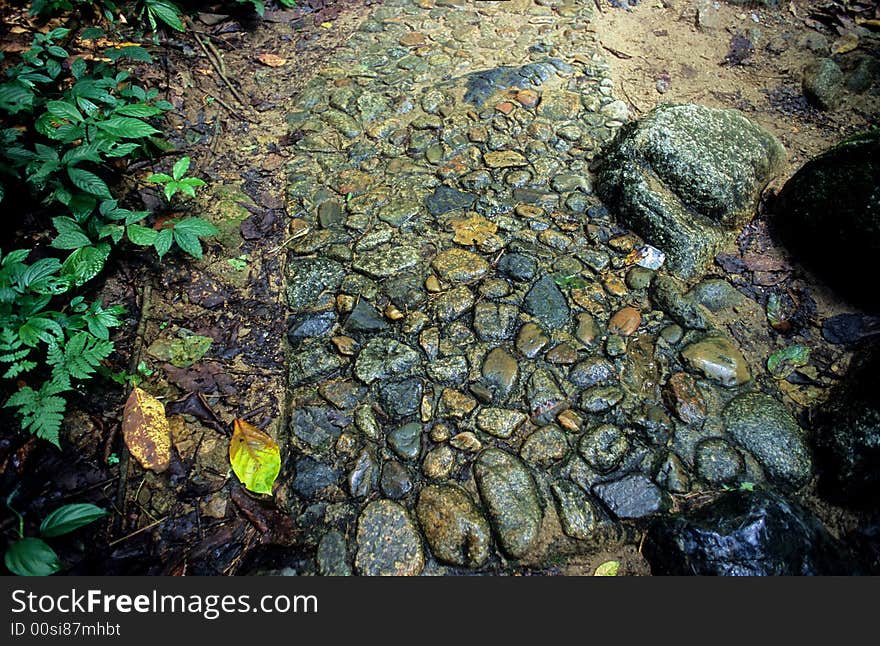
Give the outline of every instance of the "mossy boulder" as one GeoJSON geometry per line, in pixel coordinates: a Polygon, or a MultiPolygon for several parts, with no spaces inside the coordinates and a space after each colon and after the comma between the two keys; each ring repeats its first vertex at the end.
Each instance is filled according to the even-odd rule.
{"type": "Polygon", "coordinates": [[[597,189],[605,204],[617,213],[623,223],[667,254],[667,266],[675,275],[688,280],[701,276],[720,248],[732,239],[753,216],[763,187],[781,170],[786,153],[774,135],[736,111],[689,104],[658,106],[641,119],[624,126],[603,154],[596,167],[598,175],[597,189]]]}

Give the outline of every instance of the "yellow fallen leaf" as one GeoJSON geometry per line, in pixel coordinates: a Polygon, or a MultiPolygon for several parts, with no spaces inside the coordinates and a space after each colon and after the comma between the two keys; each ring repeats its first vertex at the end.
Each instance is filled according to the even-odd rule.
{"type": "Polygon", "coordinates": [[[498,230],[496,224],[476,214],[466,218],[454,218],[450,223],[455,233],[453,241],[461,245],[481,244],[498,230]]]}
{"type": "Polygon", "coordinates": [[[273,484],[279,473],[281,464],[279,446],[269,435],[252,425],[240,419],[235,419],[233,433],[229,449],[229,458],[234,472],[247,489],[256,493],[271,494],[273,484]]]}
{"type": "Polygon", "coordinates": [[[835,41],[831,46],[831,50],[832,54],[843,54],[855,50],[859,45],[859,39],[857,34],[851,32],[847,32],[840,38],[835,41]]]}
{"type": "Polygon", "coordinates": [[[610,576],[612,577],[617,576],[619,568],[619,561],[613,560],[602,563],[597,568],[593,576],[610,576]]]}
{"type": "Polygon", "coordinates": [[[122,425],[123,437],[132,456],[145,468],[160,474],[169,467],[171,455],[171,435],[169,423],[165,414],[164,405],[155,398],[140,388],[134,387],[124,407],[122,425]]]}
{"type": "Polygon", "coordinates": [[[333,24],[332,22],[323,22],[322,24],[321,22],[321,27],[327,29],[332,28],[333,24]]]}
{"type": "Polygon", "coordinates": [[[257,59],[262,63],[270,67],[279,67],[283,66],[287,63],[286,59],[277,55],[270,53],[262,53],[257,55],[257,59]]]}

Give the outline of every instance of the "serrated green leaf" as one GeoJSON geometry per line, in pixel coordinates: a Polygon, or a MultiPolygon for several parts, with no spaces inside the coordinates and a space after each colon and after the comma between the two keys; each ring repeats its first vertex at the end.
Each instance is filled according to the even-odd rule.
{"type": "Polygon", "coordinates": [[[173,181],[173,177],[164,173],[154,173],[149,176],[146,179],[147,182],[156,183],[165,183],[173,181]]]}
{"type": "Polygon", "coordinates": [[[20,576],[48,576],[60,570],[61,566],[57,555],[51,547],[44,541],[38,538],[28,537],[16,541],[7,549],[4,559],[6,567],[12,572],[20,576]]]}
{"type": "Polygon", "coordinates": [[[162,110],[154,106],[146,104],[140,103],[122,106],[116,109],[115,113],[120,115],[134,117],[148,117],[157,115],[162,113],[162,110]]]}
{"type": "Polygon", "coordinates": [[[108,514],[105,510],[92,504],[84,503],[65,505],[51,512],[42,522],[40,528],[40,536],[47,538],[61,536],[93,522],[108,514]]]}
{"type": "Polygon", "coordinates": [[[100,198],[110,199],[112,196],[106,183],[98,176],[90,171],[71,166],[67,168],[68,175],[71,181],[76,187],[85,192],[100,198]]]}
{"type": "Polygon", "coordinates": [[[199,238],[195,235],[178,231],[177,226],[173,231],[175,241],[180,249],[197,259],[201,259],[203,255],[201,244],[199,238]]]}
{"type": "Polygon", "coordinates": [[[188,170],[190,166],[191,160],[189,156],[184,156],[177,161],[173,166],[172,171],[172,176],[174,180],[179,180],[185,175],[188,170]]]}
{"type": "Polygon", "coordinates": [[[193,217],[180,220],[174,226],[175,231],[201,237],[215,235],[220,231],[214,225],[201,218],[193,217]]]}
{"type": "Polygon", "coordinates": [[[154,247],[160,259],[169,251],[173,243],[173,231],[170,229],[164,229],[159,231],[153,244],[154,247]]]}
{"type": "Polygon", "coordinates": [[[52,241],[51,246],[58,249],[72,250],[91,245],[91,240],[85,233],[77,222],[70,218],[62,217],[57,217],[53,219],[53,224],[58,234],[52,241]]]}
{"type": "Polygon", "coordinates": [[[178,31],[184,31],[184,27],[180,17],[179,11],[174,5],[158,0],[152,0],[147,4],[148,14],[150,17],[153,28],[155,31],[155,23],[152,19],[153,17],[157,18],[167,25],[178,31]]]}

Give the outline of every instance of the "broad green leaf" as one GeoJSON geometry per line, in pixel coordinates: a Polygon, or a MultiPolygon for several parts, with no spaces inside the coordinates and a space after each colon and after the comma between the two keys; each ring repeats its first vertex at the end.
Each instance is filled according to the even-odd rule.
{"type": "Polygon", "coordinates": [[[770,355],[767,361],[767,368],[770,373],[778,378],[785,378],[796,368],[804,366],[809,362],[811,352],[809,348],[803,345],[795,344],[782,349],[770,355]]]}
{"type": "Polygon", "coordinates": [[[229,458],[234,472],[238,478],[247,489],[256,493],[271,494],[273,485],[280,472],[281,463],[279,446],[269,435],[241,419],[236,419],[229,449],[229,458]]]}
{"type": "Polygon", "coordinates": [[[106,243],[99,243],[94,246],[88,246],[77,249],[70,254],[62,266],[62,271],[73,280],[76,286],[81,286],[99,274],[103,268],[110,252],[110,245],[106,243]]]}
{"type": "Polygon", "coordinates": [[[186,156],[178,160],[174,165],[172,171],[172,176],[174,180],[180,180],[185,175],[189,168],[191,162],[190,157],[186,156]]]}
{"type": "Polygon", "coordinates": [[[218,233],[217,227],[203,219],[195,217],[180,220],[173,226],[176,231],[201,237],[215,235],[218,233]]]}
{"type": "Polygon", "coordinates": [[[22,342],[27,346],[34,347],[41,341],[48,343],[52,342],[54,339],[63,337],[63,331],[59,323],[49,318],[38,316],[29,319],[25,324],[19,327],[18,334],[22,342]]]}
{"type": "Polygon", "coordinates": [[[51,246],[58,249],[66,249],[71,250],[91,245],[91,241],[76,221],[71,218],[63,217],[55,217],[52,222],[58,234],[52,241],[51,246]]]}
{"type": "Polygon", "coordinates": [[[127,228],[127,235],[129,240],[134,244],[142,246],[152,246],[155,242],[158,233],[156,230],[136,224],[130,224],[127,228]]]}
{"type": "Polygon", "coordinates": [[[158,183],[165,183],[173,181],[173,177],[169,175],[162,173],[154,173],[147,177],[146,180],[147,182],[158,183]]]}
{"type": "Polygon", "coordinates": [[[153,17],[157,18],[167,25],[178,31],[184,31],[184,27],[180,17],[179,10],[172,4],[159,0],[150,0],[146,6],[155,31],[155,25],[152,19],[153,17]]]}
{"type": "Polygon", "coordinates": [[[120,107],[115,110],[115,113],[125,116],[136,117],[148,117],[163,113],[162,110],[154,106],[140,103],[142,104],[133,104],[120,107]]]}
{"type": "Polygon", "coordinates": [[[123,437],[130,452],[144,468],[159,473],[164,471],[169,467],[171,456],[171,432],[163,404],[144,390],[134,387],[124,407],[122,426],[123,437]]]}
{"type": "Polygon", "coordinates": [[[108,199],[113,198],[106,183],[98,176],[90,171],[71,166],[67,169],[71,182],[78,188],[89,194],[102,198],[108,199]]]}
{"type": "Polygon", "coordinates": [[[49,113],[55,116],[76,122],[82,122],[83,118],[78,109],[72,104],[65,101],[50,101],[45,105],[49,113]]]}
{"type": "Polygon", "coordinates": [[[116,137],[123,138],[136,138],[145,137],[160,132],[140,119],[121,116],[115,117],[96,123],[97,127],[105,132],[116,137]]]}
{"type": "Polygon", "coordinates": [[[81,527],[91,523],[108,514],[105,510],[92,504],[81,503],[64,505],[50,513],[43,521],[40,528],[40,536],[48,538],[55,537],[69,533],[81,527]]]}
{"type": "Polygon", "coordinates": [[[159,232],[153,245],[160,259],[169,251],[173,243],[173,231],[170,229],[164,229],[159,232]]]}
{"type": "Polygon", "coordinates": [[[164,194],[167,200],[170,202],[173,196],[178,190],[178,186],[177,182],[173,181],[167,183],[164,188],[164,194]]]}
{"type": "Polygon", "coordinates": [[[46,542],[38,538],[29,537],[21,539],[15,542],[7,549],[4,560],[7,568],[12,572],[20,576],[48,576],[60,570],[61,566],[56,553],[46,542]]]}
{"type": "Polygon", "coordinates": [[[203,251],[199,239],[196,235],[179,231],[176,226],[173,232],[175,241],[180,249],[197,259],[201,259],[203,255],[203,251]]]}
{"type": "Polygon", "coordinates": [[[608,576],[612,577],[617,576],[619,569],[619,561],[611,560],[600,564],[595,571],[594,576],[608,576]]]}
{"type": "Polygon", "coordinates": [[[0,84],[0,109],[12,114],[24,111],[30,111],[33,105],[34,91],[21,81],[16,80],[9,82],[0,84]]]}

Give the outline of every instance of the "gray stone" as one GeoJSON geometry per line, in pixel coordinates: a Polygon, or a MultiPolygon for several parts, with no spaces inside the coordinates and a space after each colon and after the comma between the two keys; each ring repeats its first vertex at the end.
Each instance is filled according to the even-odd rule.
{"type": "Polygon", "coordinates": [[[492,526],[505,553],[512,558],[521,558],[535,545],[542,523],[542,514],[535,483],[528,469],[514,456],[500,449],[490,448],[481,453],[474,464],[474,474],[482,501],[488,512],[492,526]]]}
{"type": "Polygon", "coordinates": [[[570,482],[563,481],[553,485],[551,489],[556,503],[561,524],[565,534],[575,539],[584,540],[592,538],[600,517],[596,508],[584,491],[570,482]]]}
{"type": "Polygon", "coordinates": [[[616,481],[594,485],[592,491],[619,519],[640,518],[662,511],[666,503],[662,491],[652,482],[642,474],[632,474],[616,481]]]}
{"type": "Polygon", "coordinates": [[[422,425],[417,422],[411,422],[400,427],[389,433],[387,437],[388,444],[393,451],[399,456],[404,459],[414,459],[419,456],[421,445],[422,425]]]}
{"type": "Polygon", "coordinates": [[[535,431],[525,440],[520,451],[521,458],[527,463],[545,468],[549,467],[565,458],[569,450],[568,443],[564,432],[558,427],[554,425],[549,425],[535,431]]]}
{"type": "Polygon", "coordinates": [[[616,426],[609,424],[603,424],[587,431],[581,436],[578,446],[578,452],[589,465],[601,473],[608,473],[619,465],[630,448],[630,443],[625,434],[616,426]]]}
{"type": "Polygon", "coordinates": [[[379,398],[384,410],[393,418],[402,418],[417,412],[421,403],[423,389],[421,379],[411,378],[402,381],[383,383],[379,389],[379,398]]]}
{"type": "Polygon", "coordinates": [[[351,332],[377,332],[387,330],[389,327],[388,323],[370,303],[363,299],[358,300],[345,322],[344,329],[351,332]]]}
{"type": "Polygon", "coordinates": [[[405,497],[413,488],[413,482],[409,473],[405,466],[399,462],[395,461],[389,461],[384,464],[380,481],[382,493],[389,498],[396,500],[405,497]]]}
{"type": "Polygon", "coordinates": [[[647,241],[667,253],[667,268],[681,277],[690,279],[704,272],[721,246],[733,238],[742,226],[751,219],[763,188],[783,167],[785,151],[773,135],[735,111],[688,104],[659,106],[638,121],[624,126],[601,160],[597,170],[597,189],[604,202],[616,206],[622,220],[647,241]]]}
{"type": "Polygon", "coordinates": [[[476,419],[477,427],[481,430],[497,437],[504,439],[510,437],[513,433],[522,423],[526,421],[527,417],[524,413],[518,411],[496,408],[483,408],[478,413],[476,419]]]}
{"type": "Polygon", "coordinates": [[[395,275],[418,264],[421,258],[418,249],[404,245],[400,245],[386,249],[375,249],[362,253],[357,254],[352,264],[353,268],[375,278],[384,278],[395,275]]]}
{"type": "Polygon", "coordinates": [[[570,312],[568,301],[551,276],[545,275],[534,284],[525,297],[523,304],[524,310],[533,316],[550,329],[562,329],[568,326],[570,319],[570,312]]]}
{"type": "Polygon", "coordinates": [[[331,531],[323,534],[319,543],[316,558],[319,573],[323,576],[350,576],[352,572],[347,559],[347,544],[342,534],[337,531],[331,531]]]}
{"type": "Polygon", "coordinates": [[[751,378],[749,367],[741,351],[730,341],[722,337],[711,337],[688,345],[682,351],[682,356],[692,368],[699,371],[708,378],[727,387],[737,386],[748,382],[751,378]]]}
{"type": "Polygon", "coordinates": [[[294,258],[287,262],[287,302],[292,310],[298,311],[311,307],[316,304],[319,297],[325,290],[331,291],[337,289],[345,276],[345,270],[342,265],[334,261],[321,258],[294,258]]]}
{"type": "Polygon", "coordinates": [[[357,538],[357,551],[355,566],[359,574],[366,576],[409,576],[418,575],[424,567],[424,557],[420,536],[406,509],[397,503],[387,500],[378,500],[368,504],[358,519],[357,538]]]}
{"type": "Polygon", "coordinates": [[[841,69],[831,58],[819,58],[808,65],[804,70],[802,84],[804,94],[810,102],[823,110],[833,109],[838,103],[844,88],[843,83],[844,78],[841,69]]]}
{"type": "Polygon", "coordinates": [[[296,475],[292,484],[293,490],[300,496],[308,500],[313,500],[319,497],[319,494],[328,488],[337,485],[342,478],[342,474],[331,466],[316,460],[308,456],[304,456],[296,461],[295,466],[296,475]]]}
{"type": "Polygon", "coordinates": [[[724,409],[722,415],[726,431],[734,441],[756,458],[770,478],[796,488],[803,486],[809,481],[812,471],[812,457],[803,431],[785,407],[775,399],[762,393],[753,392],[740,395],[731,400],[724,409]]]}
{"type": "Polygon", "coordinates": [[[477,304],[474,310],[474,329],[483,341],[503,341],[511,338],[518,319],[519,311],[514,305],[488,303],[484,302],[477,304]]]}
{"type": "Polygon", "coordinates": [[[697,445],[695,452],[695,467],[700,477],[711,485],[722,485],[734,483],[742,476],[745,470],[745,462],[742,455],[728,442],[721,438],[709,438],[697,445]]]}
{"type": "Polygon", "coordinates": [[[369,341],[359,354],[355,362],[355,375],[362,381],[368,384],[380,379],[384,380],[389,378],[407,376],[420,362],[420,357],[418,352],[407,345],[390,338],[377,338],[369,341]]]}

